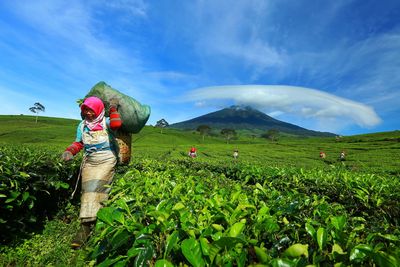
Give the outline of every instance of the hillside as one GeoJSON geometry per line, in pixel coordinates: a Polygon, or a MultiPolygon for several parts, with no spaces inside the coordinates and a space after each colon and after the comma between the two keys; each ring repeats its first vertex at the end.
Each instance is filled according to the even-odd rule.
{"type": "MultiPolygon", "coordinates": [[[[59,148],[63,148],[75,140],[76,128],[80,121],[71,119],[49,117],[39,116],[37,124],[35,122],[36,116],[26,115],[0,115],[0,143],[7,144],[29,145],[50,146],[59,148]]],[[[201,143],[202,139],[201,135],[186,132],[178,129],[164,129],[162,134],[159,128],[151,126],[146,126],[137,134],[133,134],[132,139],[133,146],[156,147],[165,145],[170,146],[182,145],[189,146],[201,143]]],[[[207,137],[207,143],[223,144],[226,141],[221,137],[207,137]]]]}
{"type": "Polygon", "coordinates": [[[88,243],[80,250],[71,250],[69,246],[79,227],[79,194],[70,199],[79,172],[82,153],[71,162],[62,162],[60,156],[65,146],[73,140],[78,121],[58,118],[39,117],[37,124],[34,116],[0,116],[0,164],[1,168],[0,207],[0,266],[135,266],[139,260],[150,262],[152,266],[189,266],[203,258],[216,266],[223,266],[222,258],[243,262],[243,266],[273,265],[279,261],[296,264],[301,261],[308,265],[333,266],[339,261],[347,266],[399,266],[398,229],[400,215],[399,202],[399,167],[400,131],[343,137],[339,139],[322,137],[283,137],[274,142],[261,138],[240,137],[228,143],[220,136],[202,138],[198,132],[144,127],[140,133],[133,136],[131,165],[117,167],[112,189],[105,208],[98,212],[98,222],[88,243]],[[198,157],[193,159],[185,154],[191,145],[198,147],[198,157]],[[358,248],[366,252],[362,259],[351,257],[358,248]],[[338,153],[344,149],[347,155],[345,162],[337,159],[338,153]],[[264,256],[260,259],[249,256],[255,249],[264,256]],[[239,159],[233,159],[232,153],[234,149],[239,149],[239,159]],[[318,158],[321,150],[326,151],[327,159],[318,158]],[[291,256],[286,256],[295,249],[304,251],[291,256]],[[201,242],[207,247],[206,253],[199,249],[201,242]],[[208,252],[214,250],[215,257],[211,260],[208,252]],[[238,259],[238,249],[243,249],[241,255],[238,259]],[[194,260],[193,251],[199,255],[194,260]],[[285,246],[280,250],[275,250],[279,246],[285,246]]]}
{"type": "Polygon", "coordinates": [[[249,107],[232,106],[227,108],[185,121],[169,125],[172,128],[195,130],[199,125],[207,125],[214,129],[230,128],[236,130],[246,130],[255,133],[262,133],[268,130],[273,129],[278,130],[280,133],[299,136],[310,136],[331,137],[336,135],[328,132],[320,132],[306,129],[293,124],[288,123],[275,119],[256,109],[249,107]]]}
{"type": "Polygon", "coordinates": [[[78,120],[58,118],[39,116],[37,123],[35,121],[36,117],[28,115],[0,115],[0,142],[12,144],[36,144],[38,143],[42,146],[60,146],[64,147],[74,140],[77,126],[80,122],[78,120]]]}
{"type": "MultiPolygon", "coordinates": [[[[348,168],[360,170],[369,170],[373,172],[388,171],[392,173],[399,173],[398,158],[398,151],[400,147],[400,131],[387,132],[343,137],[339,142],[335,138],[317,137],[280,137],[278,141],[272,142],[263,138],[246,136],[239,133],[236,140],[232,140],[227,144],[222,135],[206,136],[204,140],[200,134],[194,131],[186,131],[170,128],[163,129],[162,134],[160,129],[150,126],[145,126],[140,133],[133,135],[132,140],[132,152],[133,160],[141,158],[154,158],[160,160],[185,158],[188,150],[192,145],[196,146],[200,152],[197,161],[218,161],[224,164],[232,162],[232,151],[239,148],[241,161],[256,165],[311,167],[329,167],[329,164],[337,164],[337,157],[342,149],[348,154],[346,164],[348,168]],[[327,152],[327,160],[323,161],[318,157],[321,150],[327,152]]],[[[34,116],[22,116],[0,115],[0,145],[19,145],[37,147],[50,147],[60,154],[75,138],[76,127],[80,121],[60,118],[39,117],[37,125],[34,116]]]]}

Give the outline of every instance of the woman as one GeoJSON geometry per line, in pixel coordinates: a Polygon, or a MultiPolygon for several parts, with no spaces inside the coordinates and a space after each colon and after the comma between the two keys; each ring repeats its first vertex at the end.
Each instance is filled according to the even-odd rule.
{"type": "Polygon", "coordinates": [[[197,156],[197,150],[193,145],[189,151],[188,156],[192,158],[198,157],[197,156]]]}
{"type": "Polygon", "coordinates": [[[85,99],[81,107],[81,115],[84,118],[77,128],[76,140],[66,149],[62,156],[65,161],[71,160],[80,150],[84,149],[84,154],[81,166],[82,189],[80,215],[81,225],[80,229],[71,245],[74,248],[80,248],[88,238],[92,228],[96,221],[96,214],[101,207],[103,202],[108,199],[108,195],[114,174],[114,169],[117,162],[116,143],[113,139],[113,132],[119,129],[122,124],[117,108],[118,101],[114,100],[110,101],[110,119],[106,119],[104,105],[101,99],[93,96],[85,99]]]}
{"type": "Polygon", "coordinates": [[[233,153],[234,160],[235,159],[237,159],[239,155],[238,151],[236,148],[233,153]]]}

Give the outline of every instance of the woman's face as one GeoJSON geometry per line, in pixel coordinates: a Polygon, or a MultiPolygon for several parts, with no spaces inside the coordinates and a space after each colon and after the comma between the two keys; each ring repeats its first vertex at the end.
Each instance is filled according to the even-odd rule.
{"type": "Polygon", "coordinates": [[[96,117],[95,112],[91,109],[85,106],[84,106],[82,110],[82,113],[85,119],[90,122],[91,121],[93,121],[96,117]]]}

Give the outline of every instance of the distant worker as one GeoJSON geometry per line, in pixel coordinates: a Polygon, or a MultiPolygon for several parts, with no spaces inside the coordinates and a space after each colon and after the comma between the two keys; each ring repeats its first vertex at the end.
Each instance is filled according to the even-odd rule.
{"type": "Polygon", "coordinates": [[[321,159],[325,159],[326,157],[326,153],[322,151],[320,153],[320,157],[321,159]]]}
{"type": "Polygon", "coordinates": [[[238,158],[239,154],[237,149],[235,149],[233,153],[233,158],[236,159],[238,158]]]}
{"type": "Polygon", "coordinates": [[[342,151],[339,156],[339,160],[341,161],[345,161],[345,157],[346,157],[345,151],[342,151]]]}
{"type": "Polygon", "coordinates": [[[189,151],[188,156],[192,158],[198,157],[197,156],[197,150],[193,145],[189,151]]]}

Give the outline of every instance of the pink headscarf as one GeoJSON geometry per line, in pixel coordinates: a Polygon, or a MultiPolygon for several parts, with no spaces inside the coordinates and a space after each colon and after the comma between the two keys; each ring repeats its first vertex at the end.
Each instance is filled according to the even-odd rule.
{"type": "Polygon", "coordinates": [[[96,118],[92,121],[88,122],[85,118],[84,122],[87,127],[91,130],[101,130],[103,129],[102,122],[105,113],[104,106],[104,105],[101,99],[97,97],[93,96],[86,98],[81,106],[81,111],[83,111],[83,108],[86,107],[94,111],[96,118]]]}

